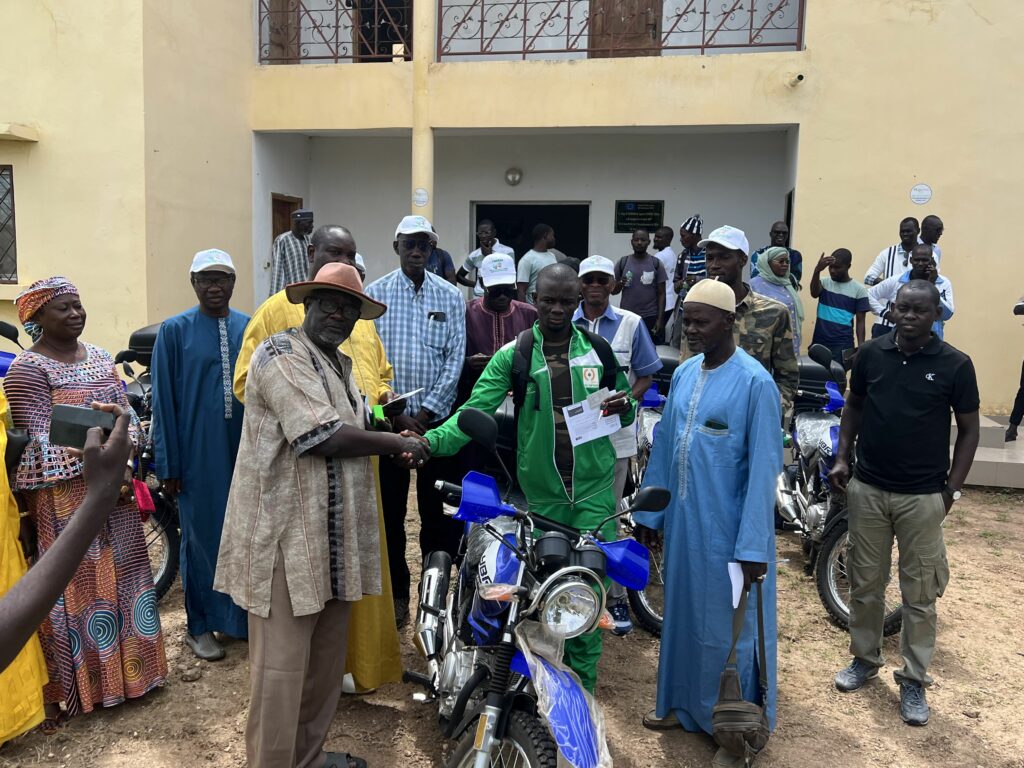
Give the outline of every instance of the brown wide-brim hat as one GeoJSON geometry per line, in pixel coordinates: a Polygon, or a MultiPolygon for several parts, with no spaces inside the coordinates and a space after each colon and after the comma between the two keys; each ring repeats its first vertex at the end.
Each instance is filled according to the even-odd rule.
{"type": "Polygon", "coordinates": [[[386,312],[387,306],[369,297],[362,292],[363,286],[357,270],[352,266],[341,263],[329,263],[322,267],[313,280],[290,284],[285,288],[286,296],[292,304],[301,304],[313,291],[320,290],[339,291],[357,299],[362,303],[361,319],[372,320],[380,317],[386,312]]]}

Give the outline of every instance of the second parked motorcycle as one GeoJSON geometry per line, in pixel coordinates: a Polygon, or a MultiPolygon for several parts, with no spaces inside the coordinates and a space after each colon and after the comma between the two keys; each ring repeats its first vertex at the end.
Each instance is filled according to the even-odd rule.
{"type": "Polygon", "coordinates": [[[131,381],[127,388],[128,401],[140,419],[143,438],[135,468],[135,478],[145,484],[153,501],[153,511],[142,513],[145,539],[152,570],[157,601],[168,592],[178,574],[180,553],[180,527],[176,500],[164,493],[155,474],[155,460],[151,436],[152,428],[152,389],[149,367],[159,323],[134,332],[129,339],[129,349],[119,352],[114,359],[131,381]],[[137,377],[131,363],[143,365],[146,369],[137,377]]]}
{"type": "MultiPolygon", "coordinates": [[[[798,389],[797,402],[818,403],[816,411],[797,407],[791,430],[792,460],[777,479],[776,508],[786,527],[797,531],[801,537],[806,560],[805,569],[809,575],[814,575],[819,596],[830,617],[844,630],[849,627],[849,581],[847,572],[848,528],[849,513],[845,494],[832,486],[829,476],[837,455],[841,415],[845,400],[839,388],[846,383],[846,373],[824,345],[811,345],[809,358],[830,373],[822,393],[798,389]]],[[[887,595],[883,634],[890,635],[899,631],[902,619],[902,606],[894,585],[887,595]]],[[[855,460],[851,456],[851,470],[855,460]]]]}

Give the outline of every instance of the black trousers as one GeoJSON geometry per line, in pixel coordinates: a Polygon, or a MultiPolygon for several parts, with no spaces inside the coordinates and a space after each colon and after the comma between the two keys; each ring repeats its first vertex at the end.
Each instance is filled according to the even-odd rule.
{"type": "MultiPolygon", "coordinates": [[[[382,457],[380,463],[381,492],[389,566],[394,598],[409,598],[411,580],[406,555],[407,540],[405,526],[411,477],[411,472],[396,465],[389,459],[382,457]]],[[[446,550],[455,560],[464,524],[444,515],[442,496],[433,487],[436,480],[449,478],[452,473],[452,458],[433,458],[416,471],[416,495],[421,526],[419,540],[422,558],[433,551],[446,550]]]]}
{"type": "Polygon", "coordinates": [[[655,334],[655,329],[658,319],[658,315],[653,315],[655,316],[643,317],[642,321],[650,334],[655,345],[662,344],[664,343],[664,334],[663,330],[655,334]]]}
{"type": "Polygon", "coordinates": [[[1019,388],[1016,395],[1012,411],[1009,420],[1012,425],[1019,426],[1024,418],[1024,364],[1022,364],[1022,368],[1019,388]]]}

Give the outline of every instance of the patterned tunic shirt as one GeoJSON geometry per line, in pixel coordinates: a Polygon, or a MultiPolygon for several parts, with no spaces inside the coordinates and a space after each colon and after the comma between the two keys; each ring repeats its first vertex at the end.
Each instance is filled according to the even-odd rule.
{"type": "Polygon", "coordinates": [[[381,561],[374,478],[370,457],[344,458],[317,456],[310,452],[344,426],[364,429],[366,412],[352,376],[352,361],[340,350],[333,362],[312,343],[301,329],[293,328],[263,340],[252,357],[247,376],[243,432],[226,514],[214,588],[230,595],[237,605],[263,618],[269,615],[272,573],[279,550],[283,559],[294,616],[317,614],[330,599],[350,601],[381,592],[381,561]]]}
{"type": "MultiPolygon", "coordinates": [[[[745,298],[737,304],[734,331],[737,346],[761,363],[772,376],[779,389],[784,416],[791,407],[799,381],[799,375],[789,311],[786,306],[775,300],[754,292],[747,284],[748,293],[745,298]]],[[[695,355],[684,335],[681,346],[681,362],[695,355]]]]}

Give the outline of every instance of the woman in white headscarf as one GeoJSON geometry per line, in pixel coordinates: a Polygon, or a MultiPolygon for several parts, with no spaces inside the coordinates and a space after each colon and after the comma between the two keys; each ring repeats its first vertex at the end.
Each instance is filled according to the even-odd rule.
{"type": "Polygon", "coordinates": [[[770,247],[764,253],[762,258],[768,266],[767,270],[763,269],[751,281],[751,288],[756,292],[783,303],[789,311],[793,335],[795,354],[800,357],[801,330],[804,313],[801,299],[791,276],[789,251],[783,247],[770,247]]]}

